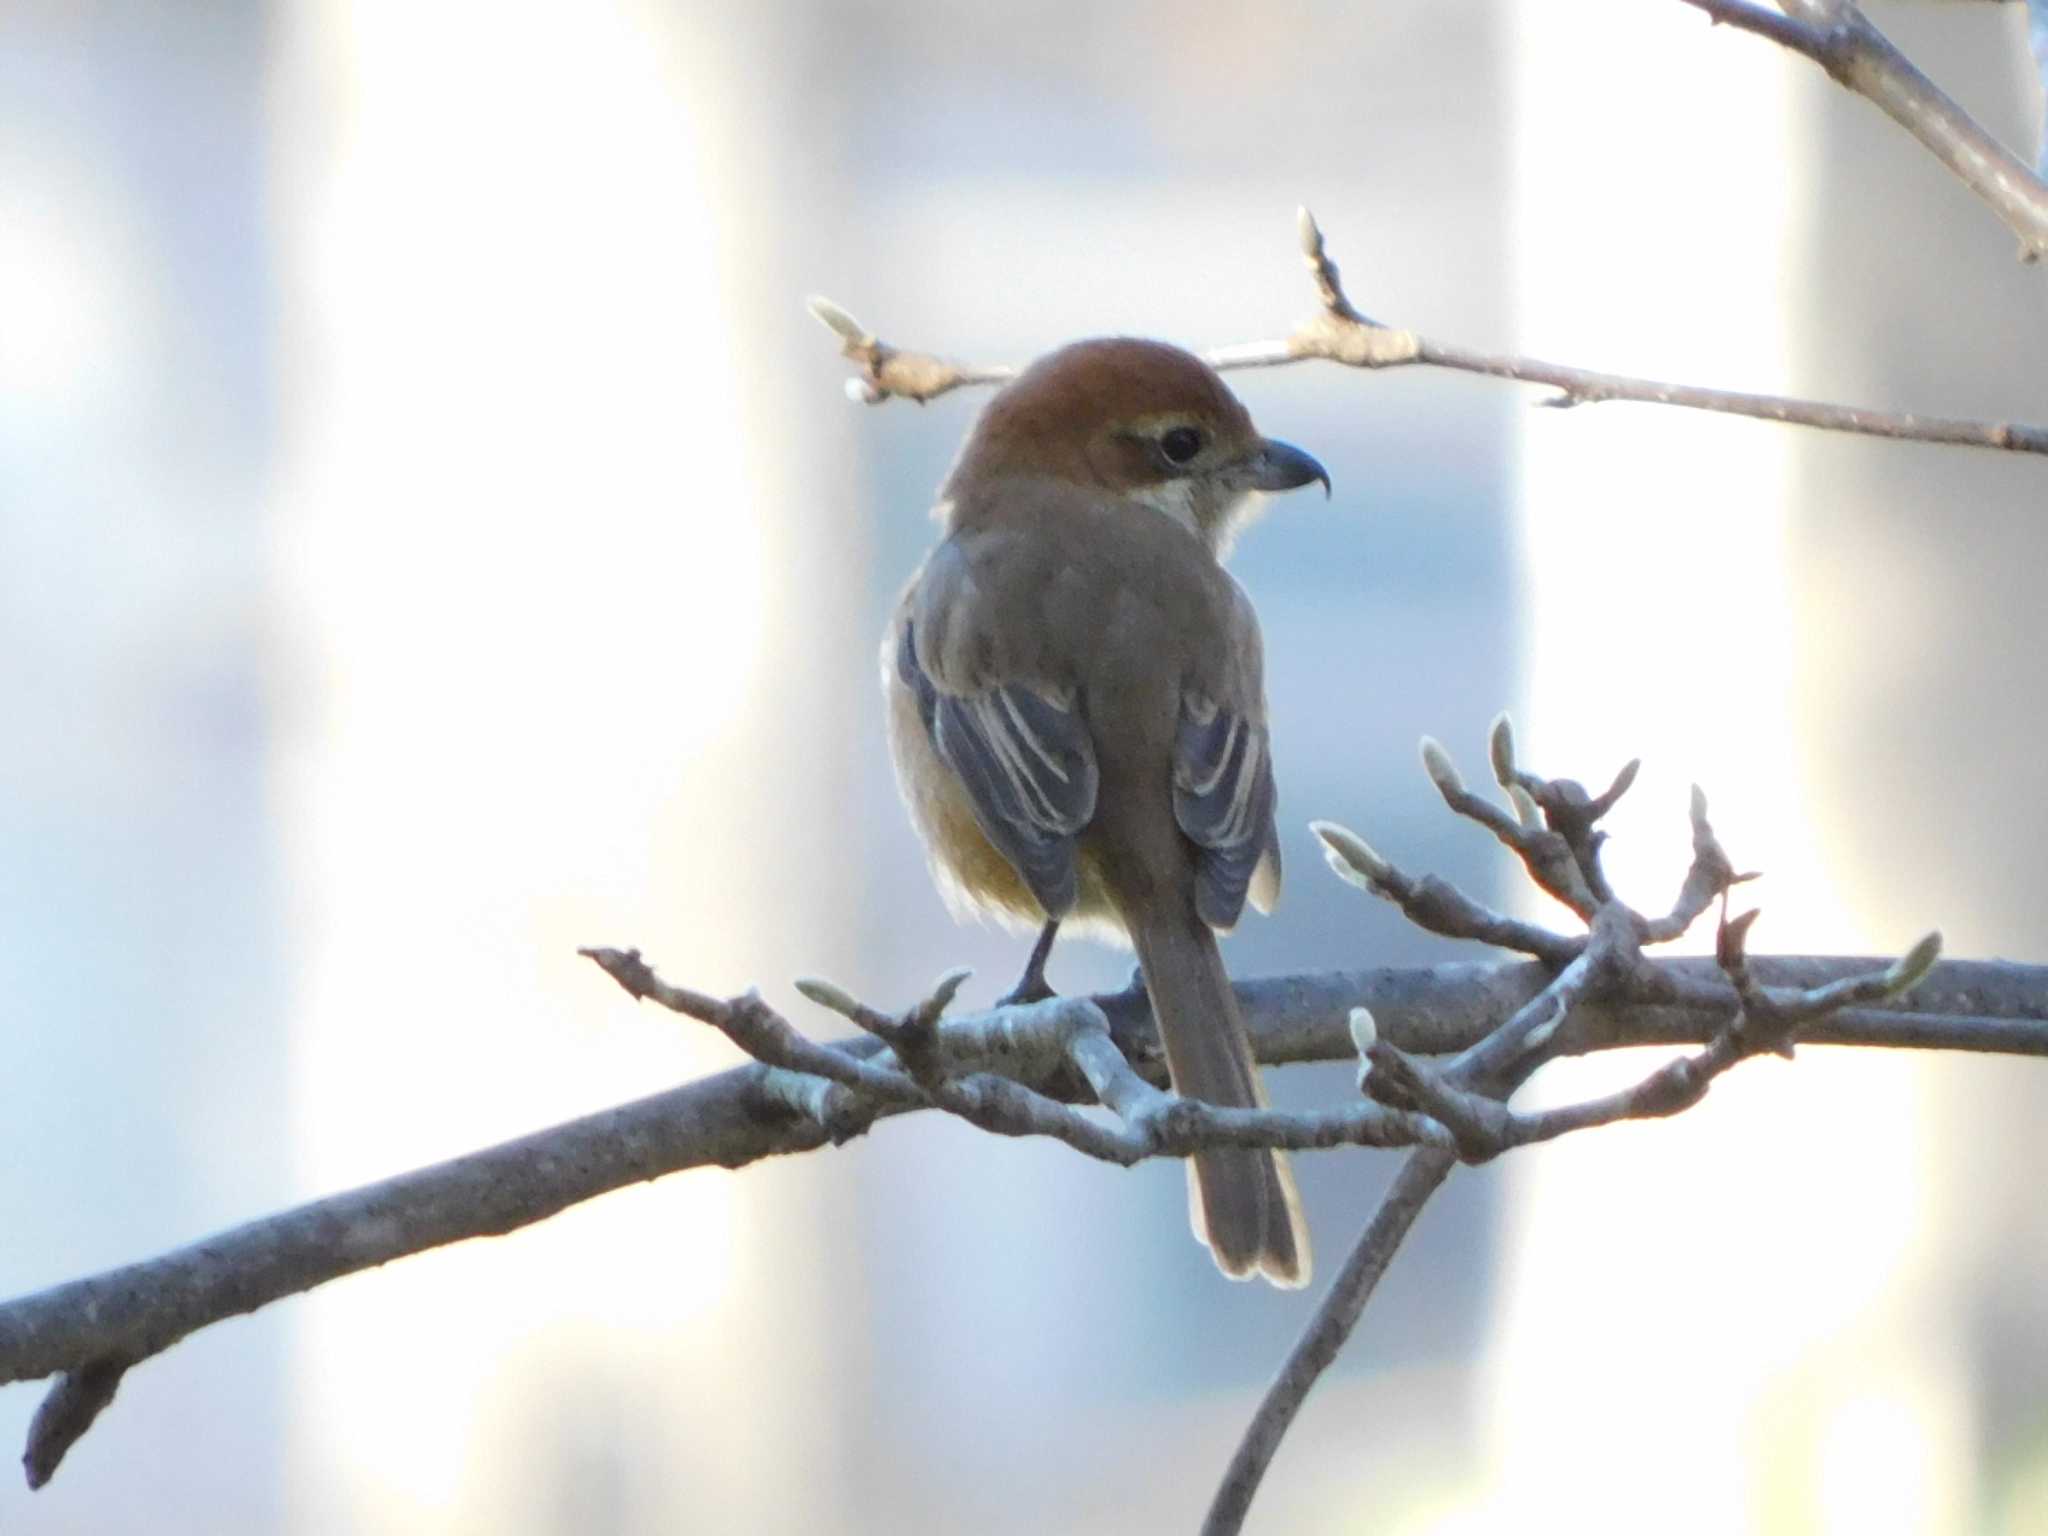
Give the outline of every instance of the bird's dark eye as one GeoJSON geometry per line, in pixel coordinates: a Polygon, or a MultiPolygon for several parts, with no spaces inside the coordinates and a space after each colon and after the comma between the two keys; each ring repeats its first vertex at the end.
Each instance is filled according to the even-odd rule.
{"type": "Polygon", "coordinates": [[[1198,429],[1188,426],[1177,426],[1166,431],[1159,440],[1160,450],[1168,461],[1177,466],[1183,466],[1189,463],[1202,448],[1204,441],[1203,435],[1198,429]]]}

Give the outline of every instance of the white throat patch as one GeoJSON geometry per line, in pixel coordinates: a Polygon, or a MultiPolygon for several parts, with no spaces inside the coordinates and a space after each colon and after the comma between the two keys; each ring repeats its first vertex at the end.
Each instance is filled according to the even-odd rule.
{"type": "Polygon", "coordinates": [[[1126,492],[1128,498],[1159,512],[1200,538],[1221,562],[1228,557],[1236,535],[1264,497],[1257,494],[1225,490],[1211,481],[1196,477],[1180,477],[1126,492]],[[1223,505],[1210,505],[1206,502],[1220,494],[1228,499],[1223,505]]]}
{"type": "Polygon", "coordinates": [[[1129,498],[1164,515],[1207,542],[1207,536],[1196,513],[1197,484],[1192,478],[1182,477],[1162,481],[1156,484],[1126,492],[1129,498]]]}

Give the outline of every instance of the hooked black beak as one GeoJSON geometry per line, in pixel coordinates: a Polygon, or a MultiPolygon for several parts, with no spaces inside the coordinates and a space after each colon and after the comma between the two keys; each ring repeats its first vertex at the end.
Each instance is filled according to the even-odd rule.
{"type": "Polygon", "coordinates": [[[1313,482],[1321,482],[1328,500],[1331,493],[1330,477],[1321,464],[1307,452],[1283,441],[1266,438],[1246,462],[1247,486],[1261,491],[1278,492],[1299,488],[1313,482]]]}

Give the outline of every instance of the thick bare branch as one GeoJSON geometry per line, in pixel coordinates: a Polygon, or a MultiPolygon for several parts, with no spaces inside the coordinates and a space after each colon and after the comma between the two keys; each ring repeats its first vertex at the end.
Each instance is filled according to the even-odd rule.
{"type": "Polygon", "coordinates": [[[1694,793],[1694,865],[1673,917],[1655,925],[1613,898],[1598,870],[1598,821],[1632,781],[1633,764],[1601,795],[1521,770],[1505,718],[1491,732],[1489,757],[1515,814],[1472,796],[1433,742],[1423,762],[1447,803],[1522,853],[1533,877],[1590,905],[1589,934],[1577,942],[1446,899],[1432,904],[1362,840],[1327,823],[1317,826],[1336,870],[1354,883],[1482,934],[1518,939],[1546,957],[1536,963],[1324,974],[1244,984],[1237,989],[1257,1056],[1276,1062],[1363,1056],[1370,1099],[1309,1113],[1216,1108],[1159,1091],[1160,1048],[1142,992],[1047,1001],[946,1021],[965,972],[951,972],[899,1015],[871,1008],[829,981],[799,982],[802,995],[863,1029],[845,1042],[813,1041],[754,991],[726,1000],[667,983],[633,950],[585,950],[626,992],[718,1029],[755,1060],[751,1066],[244,1226],[165,1256],[0,1305],[0,1382],[58,1376],[32,1432],[26,1460],[31,1481],[41,1482],[109,1400],[125,1372],[201,1327],[358,1270],[453,1241],[514,1230],[614,1187],[713,1162],[726,1166],[848,1139],[886,1115],[933,1108],[1003,1136],[1045,1136],[1117,1165],[1216,1147],[1404,1146],[1473,1159],[1631,1115],[1665,1114],[1696,1100],[1712,1076],[1757,1050],[1789,1050],[1794,1036],[1881,1044],[1893,1033],[1916,1044],[2048,1054],[2048,971],[2009,966],[1937,967],[1932,937],[1898,962],[1751,962],[1741,943],[1754,913],[1723,921],[1716,974],[1691,961],[1651,963],[1641,947],[1736,880],[1694,793]],[[1623,1094],[1542,1119],[1508,1109],[1512,1090],[1546,1059],[1653,1038],[1680,1038],[1707,1048],[1623,1094]],[[1895,1033],[1878,1003],[1895,1001],[1911,1018],[1895,1033]],[[1076,1110],[1075,1102],[1108,1105],[1118,1124],[1076,1110]]]}
{"type": "MultiPolygon", "coordinates": [[[[899,1109],[848,1096],[840,1114],[820,1116],[794,1106],[819,1101],[799,1088],[820,1081],[752,1063],[691,1084],[246,1224],[158,1257],[0,1304],[0,1382],[33,1380],[155,1354],[197,1330],[343,1276],[446,1244],[513,1231],[615,1188],[706,1165],[732,1167],[846,1140],[899,1109]]],[[[1269,1064],[1354,1059],[1349,1011],[1369,1008],[1382,1036],[1413,1055],[1453,1054],[1476,1044],[1545,989],[1552,973],[1535,961],[1329,972],[1246,981],[1235,988],[1258,1054],[1269,1064]]],[[[1857,1007],[1815,1025],[1801,1035],[1807,1043],[1975,1051],[2048,1057],[2048,967],[1945,960],[1893,1010],[1857,1007]]],[[[1720,1029],[1738,1000],[1708,959],[1674,959],[1654,965],[1642,1005],[1594,1004],[1578,1008],[1552,1039],[1554,1050],[1575,1052],[1643,1044],[1702,1045],[1720,1029]]],[[[948,1022],[939,1028],[949,1061],[996,1071],[1032,1063],[1012,1024],[1025,1009],[1007,1009],[948,1022]]],[[[1751,968],[1767,987],[1800,990],[1883,968],[1881,959],[1753,959],[1751,968]]],[[[1160,1052],[1141,996],[1118,992],[1093,998],[1126,1054],[1156,1078],[1160,1052]]],[[[1341,1144],[1316,1117],[1260,1142],[1232,1121],[1258,1112],[1215,1112],[1209,1133],[1288,1147],[1341,1144]]],[[[1067,1066],[1063,1060],[1025,1085],[1055,1095],[1067,1066]]],[[[879,1053],[879,1042],[857,1039],[842,1049],[879,1053]]]]}

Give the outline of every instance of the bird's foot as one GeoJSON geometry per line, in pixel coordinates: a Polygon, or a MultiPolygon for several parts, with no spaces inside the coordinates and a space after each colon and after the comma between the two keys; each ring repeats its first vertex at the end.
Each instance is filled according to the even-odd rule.
{"type": "Polygon", "coordinates": [[[1059,925],[1058,920],[1051,920],[1044,925],[1033,947],[1023,972],[1015,986],[998,1000],[997,1006],[1012,1006],[1040,1002],[1059,995],[1046,982],[1045,968],[1059,925]]]}
{"type": "Polygon", "coordinates": [[[996,1000],[996,1007],[1020,1006],[1044,1001],[1058,996],[1057,992],[1047,984],[1042,974],[1027,974],[1009,991],[996,1000]]]}

